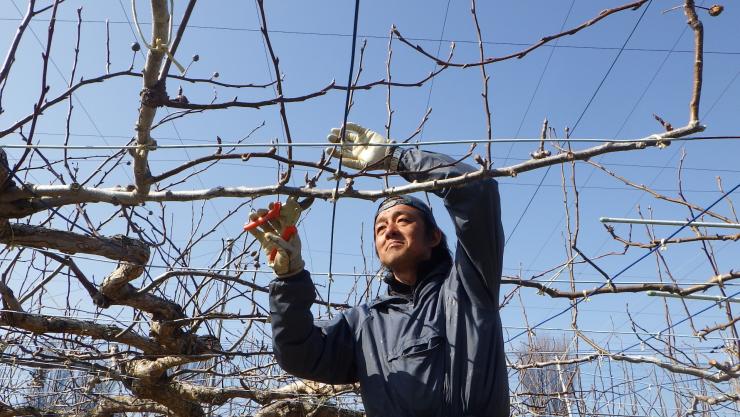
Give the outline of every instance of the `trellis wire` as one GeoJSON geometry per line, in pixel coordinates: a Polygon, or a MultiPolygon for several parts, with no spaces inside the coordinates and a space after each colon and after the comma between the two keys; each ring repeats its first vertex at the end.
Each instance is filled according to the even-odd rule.
{"type": "MultiPolygon", "coordinates": [[[[485,139],[460,139],[423,141],[411,143],[379,143],[357,144],[347,143],[342,145],[348,147],[359,146],[382,147],[416,147],[464,144],[511,143],[540,143],[542,138],[500,138],[491,140],[485,139]]],[[[258,143],[221,143],[165,145],[157,145],[149,148],[150,150],[173,149],[220,148],[242,148],[271,147],[280,148],[285,147],[308,148],[317,147],[324,148],[328,146],[328,142],[281,143],[262,142],[258,143]]],[[[30,145],[14,144],[0,144],[0,149],[31,149],[84,150],[132,150],[139,149],[141,145],[56,145],[34,144],[30,145]]],[[[631,143],[654,139],[651,137],[631,139],[572,138],[553,139],[548,142],[573,143],[631,143]]],[[[738,140],[740,136],[700,136],[696,137],[668,138],[665,141],[730,140],[738,140]]]]}

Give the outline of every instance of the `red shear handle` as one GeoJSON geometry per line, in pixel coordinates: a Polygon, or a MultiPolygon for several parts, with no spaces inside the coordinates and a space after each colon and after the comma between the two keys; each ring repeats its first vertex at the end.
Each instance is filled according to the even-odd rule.
{"type": "MultiPolygon", "coordinates": [[[[283,240],[288,241],[297,233],[297,228],[293,225],[288,225],[283,231],[281,237],[283,240]]],[[[273,248],[270,253],[269,256],[269,262],[273,262],[277,253],[277,248],[273,248]]]]}
{"type": "Polygon", "coordinates": [[[244,231],[249,231],[257,227],[262,225],[268,221],[273,219],[279,216],[280,214],[282,204],[279,202],[275,202],[269,212],[255,220],[248,223],[244,225],[244,231]]]}

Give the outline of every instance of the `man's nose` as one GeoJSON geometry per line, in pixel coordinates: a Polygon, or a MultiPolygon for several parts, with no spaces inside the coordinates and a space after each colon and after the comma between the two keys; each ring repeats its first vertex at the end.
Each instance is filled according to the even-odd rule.
{"type": "Polygon", "coordinates": [[[386,227],[384,231],[384,237],[388,238],[393,236],[397,234],[399,230],[397,226],[393,223],[389,223],[386,227]]]}

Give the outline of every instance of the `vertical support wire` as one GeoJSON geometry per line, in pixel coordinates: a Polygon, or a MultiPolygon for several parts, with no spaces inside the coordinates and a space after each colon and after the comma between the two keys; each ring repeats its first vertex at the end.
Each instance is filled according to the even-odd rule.
{"type": "Polygon", "coordinates": [[[336,181],[333,198],[330,239],[329,260],[327,296],[327,313],[330,318],[332,316],[330,304],[331,290],[333,279],[332,271],[333,261],[333,253],[335,229],[335,225],[338,191],[341,178],[339,174],[341,171],[343,159],[341,148],[344,145],[346,132],[346,127],[352,95],[352,83],[354,68],[356,46],[358,23],[360,0],[356,0],[355,4],[350,65],[342,126],[340,135],[340,148],[336,181]]]}

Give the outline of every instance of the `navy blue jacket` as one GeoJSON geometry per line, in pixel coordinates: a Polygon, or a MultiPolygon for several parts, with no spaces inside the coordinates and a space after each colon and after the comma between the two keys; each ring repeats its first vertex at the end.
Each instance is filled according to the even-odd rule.
{"type": "MultiPolygon", "coordinates": [[[[489,179],[435,192],[441,197],[453,221],[458,240],[453,263],[441,261],[429,267],[413,288],[399,283],[391,284],[388,294],[369,303],[343,312],[328,323],[316,324],[310,311],[315,295],[315,288],[307,271],[271,284],[270,301],[275,355],[281,367],[295,376],[332,384],[360,382],[362,398],[367,416],[509,416],[508,384],[501,323],[498,308],[499,290],[502,268],[503,242],[498,185],[493,179],[489,179]]],[[[440,154],[410,149],[402,154],[398,170],[413,172],[403,176],[408,180],[427,180],[447,178],[474,171],[472,167],[462,164],[451,165],[453,159],[440,154]]]]}

